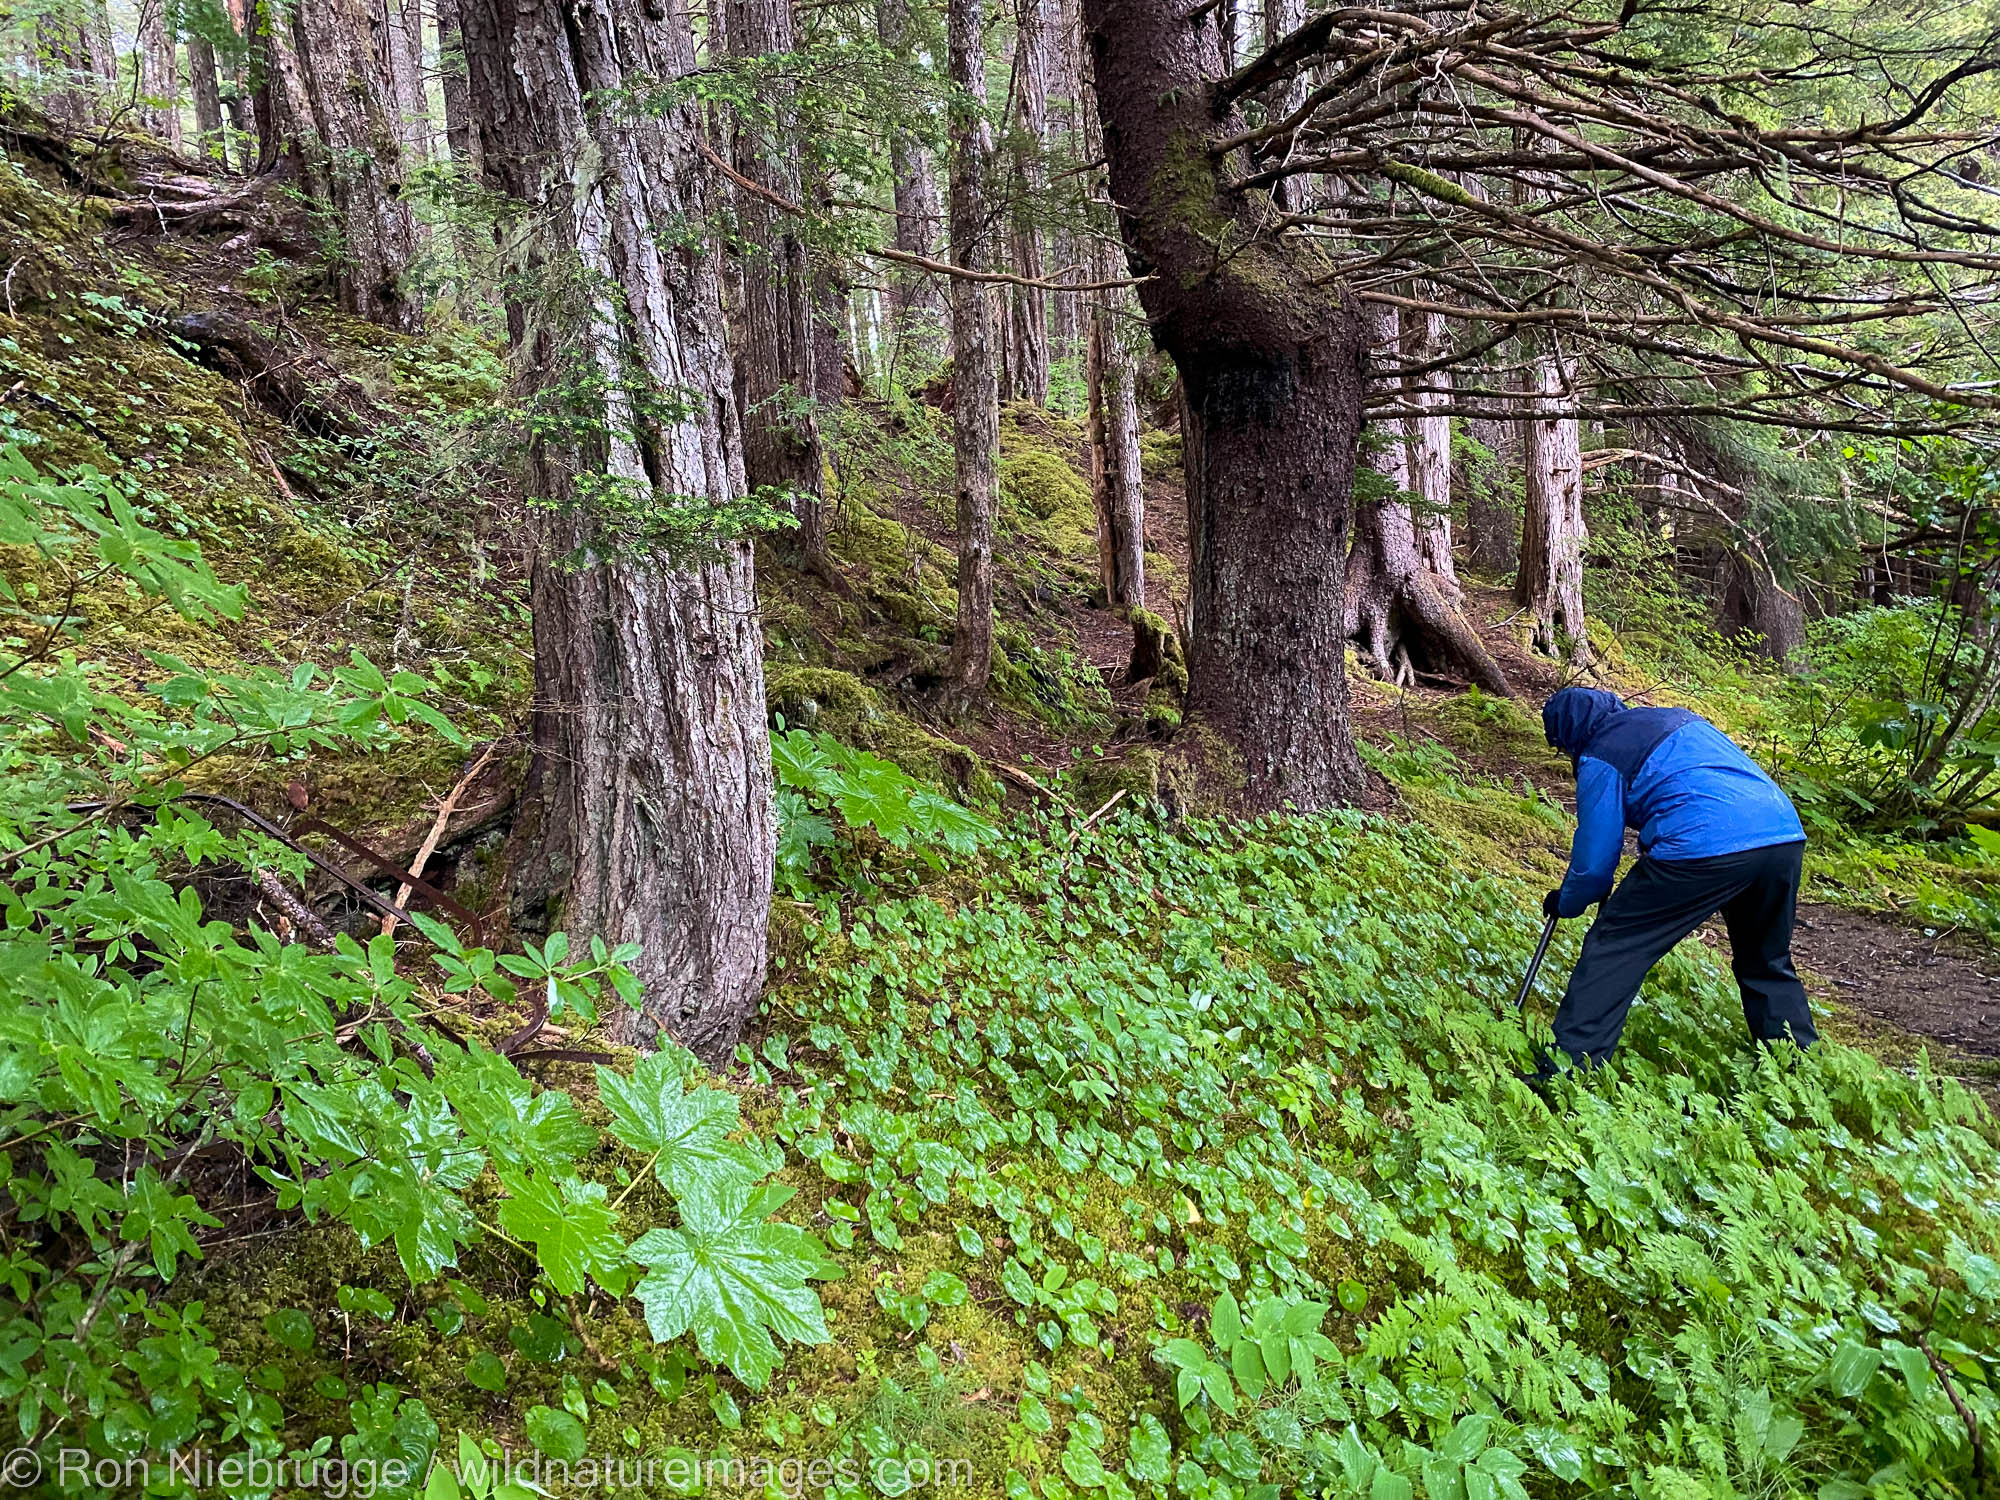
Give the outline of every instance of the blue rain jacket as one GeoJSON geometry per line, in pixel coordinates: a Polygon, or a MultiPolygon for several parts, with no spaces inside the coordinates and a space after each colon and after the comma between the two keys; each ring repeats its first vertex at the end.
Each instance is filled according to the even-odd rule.
{"type": "Polygon", "coordinates": [[[1569,867],[1559,892],[1557,909],[1564,918],[1577,916],[1611,892],[1627,826],[1638,830],[1641,855],[1664,860],[1699,859],[1805,840],[1801,821],[1786,795],[1743,751],[1706,720],[1682,708],[1629,708],[1614,694],[1598,689],[1568,688],[1555,693],[1543,707],[1545,735],[1550,746],[1570,756],[1576,767],[1578,824],[1569,867]]]}

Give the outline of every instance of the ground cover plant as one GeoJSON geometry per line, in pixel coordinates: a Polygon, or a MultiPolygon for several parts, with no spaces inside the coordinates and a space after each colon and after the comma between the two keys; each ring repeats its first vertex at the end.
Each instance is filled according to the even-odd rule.
{"type": "Polygon", "coordinates": [[[504,6],[481,0],[33,0],[0,16],[0,1488],[52,1495],[906,1500],[1993,1500],[2000,1495],[2000,813],[2000,481],[1992,467],[1996,23],[1960,5],[1333,8],[1319,0],[904,0],[504,6]],[[1541,701],[1573,682],[1707,715],[1790,790],[1811,833],[1798,948],[1827,1041],[1808,1054],[1752,1046],[1712,929],[1658,967],[1610,1067],[1528,1083],[1583,926],[1564,923],[1524,1009],[1512,997],[1573,833],[1574,766],[1544,743],[1541,701]]]}

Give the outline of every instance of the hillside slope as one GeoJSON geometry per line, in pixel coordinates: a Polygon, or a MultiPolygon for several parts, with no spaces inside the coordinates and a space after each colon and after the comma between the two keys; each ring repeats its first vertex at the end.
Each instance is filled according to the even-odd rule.
{"type": "MultiPolygon", "coordinates": [[[[1276,1491],[1451,1500],[1524,1495],[1966,1497],[1993,1493],[1976,1434],[2000,1429],[2000,1127],[1932,1058],[1831,1043],[1805,1056],[1750,1047],[1724,969],[1697,945],[1661,966],[1615,1069],[1535,1095],[1517,1081],[1579,937],[1566,929],[1525,1017],[1509,1003],[1567,833],[1562,772],[1518,703],[1357,685],[1382,811],[1228,821],[1228,760],[1179,723],[1171,681],[1119,682],[1120,629],[1090,606],[1090,511],[1074,423],[1018,409],[1005,424],[1002,666],[991,705],[956,715],[930,689],[951,615],[946,429],[928,404],[852,401],[836,463],[838,583],[765,567],[769,696],[787,723],[878,751],[991,823],[950,849],[837,818],[786,867],[766,1007],[735,1068],[700,1148],[716,1161],[774,1142],[783,1216],[822,1240],[827,1340],[800,1314],[779,1367],[679,1335],[657,1343],[615,1267],[566,1291],[538,1271],[496,1172],[463,1184],[468,1244],[413,1286],[408,1244],[305,1217],[242,1161],[216,1168],[231,1206],[131,1335],[148,1406],[105,1397],[76,1420],[109,1449],[266,1437],[275,1450],[425,1466],[469,1433],[565,1494],[618,1484],[646,1492],[971,1489],[984,1496],[1270,1498],[1276,1491]],[[175,1319],[201,1303],[207,1332],[174,1342],[175,1319]]],[[[142,696],[166,650],[200,669],[366,656],[412,672],[472,745],[412,725],[375,754],[218,756],[195,779],[279,816],[296,781],[316,812],[407,858],[460,774],[491,746],[485,780],[439,833],[436,880],[502,932],[509,790],[525,771],[528,641],[497,354],[466,326],[407,340],[343,320],[320,301],[315,263],[122,224],[102,192],[9,163],[0,192],[8,258],[25,266],[0,329],[7,434],[45,474],[96,464],[253,599],[243,621],[188,625],[109,585],[61,604],[101,671],[142,696]]],[[[606,1075],[555,1048],[492,1096],[511,1123],[580,1120],[576,1196],[631,1229],[701,1239],[692,1191],[661,1192],[646,1152],[604,1137],[606,1075]]],[[[427,944],[408,937],[392,962],[454,1024],[494,1042],[529,1007],[447,993],[427,944]]],[[[1153,436],[1158,608],[1170,613],[1178,560],[1170,437],[1153,436]]],[[[378,921],[324,881],[308,888],[325,916],[366,939],[378,921]]],[[[50,582],[10,551],[9,581],[44,616],[50,582]]],[[[276,926],[243,882],[208,913],[276,926]]]]}

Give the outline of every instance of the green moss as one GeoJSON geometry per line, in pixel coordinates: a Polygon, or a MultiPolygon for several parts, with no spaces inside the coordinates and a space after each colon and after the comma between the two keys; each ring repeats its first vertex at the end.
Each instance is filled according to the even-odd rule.
{"type": "Polygon", "coordinates": [[[1142,476],[1148,481],[1161,482],[1178,480],[1182,476],[1183,462],[1183,441],[1181,433],[1161,430],[1151,430],[1142,433],[1140,443],[1142,476]]]}
{"type": "Polygon", "coordinates": [[[1121,804],[1149,805],[1159,797],[1162,772],[1162,753],[1155,748],[1141,747],[1128,750],[1122,754],[1079,763],[1074,775],[1077,801],[1092,810],[1103,805],[1121,791],[1125,794],[1121,804]]]}
{"type": "Polygon", "coordinates": [[[964,745],[934,733],[910,717],[888,707],[879,691],[852,673],[836,669],[767,661],[765,667],[767,705],[792,728],[814,728],[893,761],[910,774],[947,790],[968,790],[981,799],[997,798],[1000,787],[976,753],[964,745]]]}
{"type": "Polygon", "coordinates": [[[1113,705],[1102,676],[1074,650],[1043,646],[1017,626],[1001,621],[996,628],[996,645],[990,689],[995,699],[1025,709],[1057,731],[1109,729],[1113,705]]]}
{"type": "Polygon", "coordinates": [[[1003,498],[1031,516],[1045,520],[1066,512],[1092,515],[1092,499],[1089,485],[1064,458],[1050,450],[1030,450],[1003,457],[999,469],[1003,498]]]}

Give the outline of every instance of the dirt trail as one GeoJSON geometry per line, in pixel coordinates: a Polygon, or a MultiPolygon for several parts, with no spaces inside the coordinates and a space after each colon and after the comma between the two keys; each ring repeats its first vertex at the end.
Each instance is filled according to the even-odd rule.
{"type": "Polygon", "coordinates": [[[1992,1091],[2000,1085],[2000,952],[1949,931],[1928,937],[1924,930],[1878,915],[1824,905],[1801,905],[1793,948],[1797,964],[1817,1007],[1833,1002],[1878,1036],[1885,1028],[1937,1043],[1946,1053],[1940,1064],[1992,1091]]]}

